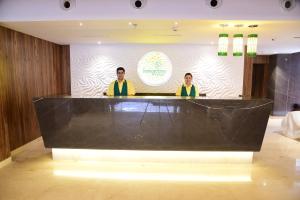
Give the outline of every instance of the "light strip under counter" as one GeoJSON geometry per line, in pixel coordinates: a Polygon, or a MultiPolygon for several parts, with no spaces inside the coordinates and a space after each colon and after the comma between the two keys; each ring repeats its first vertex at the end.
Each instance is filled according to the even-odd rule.
{"type": "Polygon", "coordinates": [[[53,160],[62,160],[85,161],[97,161],[120,162],[152,162],[175,163],[216,163],[239,164],[248,164],[252,163],[253,152],[242,151],[163,151],[129,150],[102,150],[80,149],[69,149],[53,148],[52,151],[53,160]]]}

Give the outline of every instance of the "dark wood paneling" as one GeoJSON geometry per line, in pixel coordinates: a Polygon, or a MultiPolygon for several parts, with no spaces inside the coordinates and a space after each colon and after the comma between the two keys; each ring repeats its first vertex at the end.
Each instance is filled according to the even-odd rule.
{"type": "MultiPolygon", "coordinates": [[[[245,53],[244,60],[244,68],[243,85],[243,96],[251,97],[252,85],[252,81],[253,63],[253,59],[251,57],[245,56],[247,55],[245,53]]],[[[246,53],[246,49],[245,52],[246,53]]]]}
{"type": "Polygon", "coordinates": [[[257,55],[257,56],[252,58],[250,57],[253,61],[254,64],[268,64],[269,62],[269,56],[267,55],[257,55]]]}
{"type": "MultiPolygon", "coordinates": [[[[7,88],[8,80],[8,76],[7,63],[6,54],[4,50],[5,48],[5,44],[4,42],[0,42],[0,161],[4,160],[10,156],[9,135],[8,131],[6,114],[7,112],[7,106],[6,108],[7,102],[7,92],[8,86],[7,88]]],[[[4,32],[3,29],[0,29],[0,35],[3,35],[4,32]]]]}
{"type": "MultiPolygon", "coordinates": [[[[7,126],[10,144],[10,150],[13,150],[39,137],[40,135],[32,102],[32,97],[47,95],[59,95],[66,94],[70,95],[70,63],[69,46],[62,46],[46,41],[18,32],[0,26],[0,40],[3,44],[0,49],[3,55],[4,63],[2,67],[6,72],[5,77],[6,86],[4,94],[6,101],[3,101],[3,105],[7,110],[5,117],[7,126]]],[[[3,126],[0,130],[2,132],[3,126]]]]}
{"type": "Polygon", "coordinates": [[[264,65],[262,64],[254,64],[253,67],[252,85],[252,89],[251,96],[254,97],[259,98],[263,97],[264,73],[264,65]]]}
{"type": "Polygon", "coordinates": [[[71,95],[71,89],[70,64],[70,47],[68,46],[61,46],[59,56],[60,54],[60,62],[61,66],[57,72],[58,72],[57,77],[59,77],[59,80],[57,84],[57,90],[61,92],[63,94],[67,94],[71,95]]]}
{"type": "Polygon", "coordinates": [[[267,55],[259,55],[255,57],[250,57],[246,55],[247,50],[246,52],[247,47],[245,47],[244,55],[245,53],[244,60],[244,67],[243,86],[243,96],[251,97],[252,88],[253,72],[253,65],[256,64],[262,64],[264,68],[265,73],[264,74],[264,82],[263,80],[264,85],[263,92],[264,96],[267,96],[267,90],[268,76],[269,60],[269,56],[267,55]]]}

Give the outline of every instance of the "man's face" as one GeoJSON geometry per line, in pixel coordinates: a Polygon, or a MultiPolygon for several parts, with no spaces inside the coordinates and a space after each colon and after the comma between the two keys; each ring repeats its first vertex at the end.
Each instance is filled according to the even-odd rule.
{"type": "Polygon", "coordinates": [[[117,73],[117,77],[119,81],[120,81],[124,80],[125,72],[122,70],[118,70],[117,73]]]}
{"type": "Polygon", "coordinates": [[[192,80],[192,76],[188,75],[186,75],[185,78],[185,84],[187,85],[191,85],[192,80]]]}

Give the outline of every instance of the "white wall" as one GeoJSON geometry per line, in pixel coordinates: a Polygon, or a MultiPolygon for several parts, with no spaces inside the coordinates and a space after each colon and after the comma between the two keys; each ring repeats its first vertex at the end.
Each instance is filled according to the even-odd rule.
{"type": "Polygon", "coordinates": [[[107,89],[109,83],[116,79],[116,68],[123,65],[126,69],[126,78],[132,81],[136,88],[137,92],[175,92],[178,86],[182,84],[184,73],[191,72],[194,77],[194,83],[199,86],[200,92],[205,93],[209,96],[237,96],[242,93],[243,75],[243,66],[244,64],[243,57],[234,57],[230,55],[226,57],[217,57],[217,46],[181,45],[71,45],[71,84],[72,96],[77,97],[96,97],[101,96],[103,92],[107,89]],[[137,74],[137,65],[140,58],[149,51],[160,51],[165,53],[170,59],[173,65],[173,72],[169,81],[164,85],[156,87],[147,86],[141,81],[137,74]]]}

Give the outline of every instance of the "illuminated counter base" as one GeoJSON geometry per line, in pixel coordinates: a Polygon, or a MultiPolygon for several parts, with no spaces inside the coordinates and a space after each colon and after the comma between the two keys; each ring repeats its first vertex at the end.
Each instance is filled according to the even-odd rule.
{"type": "Polygon", "coordinates": [[[252,162],[253,152],[220,152],[188,151],[145,151],[123,150],[97,150],[75,149],[58,149],[54,148],[52,151],[52,155],[54,160],[63,160],[86,161],[93,161],[116,162],[144,162],[167,163],[192,163],[196,164],[207,163],[244,163],[244,164],[252,162]]]}
{"type": "Polygon", "coordinates": [[[110,161],[185,162],[190,163],[198,162],[213,163],[217,162],[228,163],[234,163],[238,162],[249,163],[252,159],[252,152],[260,150],[262,143],[268,119],[272,106],[272,102],[266,99],[254,100],[232,99],[214,99],[202,98],[190,99],[171,97],[145,97],[123,98],[81,98],[59,97],[45,97],[34,101],[45,148],[53,148],[53,159],[93,160],[110,161]]]}

